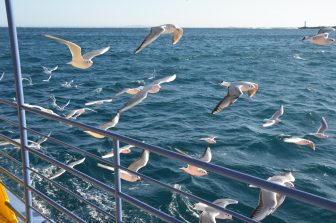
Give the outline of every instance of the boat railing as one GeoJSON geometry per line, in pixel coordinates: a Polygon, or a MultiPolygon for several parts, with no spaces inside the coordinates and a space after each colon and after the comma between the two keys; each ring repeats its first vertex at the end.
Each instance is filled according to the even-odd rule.
{"type": "Polygon", "coordinates": [[[123,171],[128,171],[138,176],[143,180],[147,181],[151,184],[161,187],[195,202],[201,202],[220,211],[232,215],[234,219],[238,219],[244,222],[256,222],[256,221],[242,214],[230,209],[220,207],[205,199],[140,173],[131,171],[120,165],[119,143],[133,145],[136,147],[147,150],[158,155],[187,164],[196,166],[229,179],[240,182],[247,185],[253,185],[260,188],[282,194],[299,201],[307,203],[336,213],[336,202],[326,198],[310,193],[296,189],[288,188],[245,173],[210,163],[206,163],[197,159],[191,158],[167,149],[145,143],[138,140],[114,133],[110,131],[105,131],[82,123],[26,106],[24,102],[24,94],[22,85],[20,61],[17,36],[16,31],[11,0],[5,0],[11,49],[11,52],[16,91],[16,103],[6,100],[0,99],[0,105],[12,107],[18,111],[17,122],[10,120],[0,116],[0,121],[12,127],[16,127],[20,135],[20,141],[15,140],[3,134],[0,134],[0,139],[20,148],[21,156],[19,160],[13,157],[0,148],[0,156],[15,164],[21,168],[21,177],[3,166],[0,160],[0,175],[18,184],[24,188],[24,192],[23,196],[19,194],[14,187],[2,180],[0,182],[24,204],[25,208],[25,214],[19,213],[16,208],[8,204],[8,207],[14,211],[23,222],[31,223],[33,211],[38,213],[50,222],[58,222],[52,216],[48,216],[32,205],[32,194],[40,198],[54,208],[70,218],[72,222],[87,222],[82,218],[33,186],[30,177],[33,173],[70,196],[79,200],[115,222],[123,222],[123,208],[122,203],[126,202],[167,222],[183,222],[183,221],[126,193],[122,190],[120,172],[123,171]],[[27,127],[26,120],[26,112],[27,112],[39,117],[48,119],[63,124],[79,128],[84,131],[90,131],[112,139],[114,154],[113,162],[102,158],[94,154],[56,138],[41,133],[34,129],[27,127]],[[54,143],[61,145],[71,151],[93,159],[97,161],[114,167],[114,180],[113,185],[109,185],[97,179],[71,167],[64,163],[57,160],[34,147],[28,146],[27,139],[27,133],[47,138],[54,143]],[[115,200],[115,211],[106,211],[98,204],[94,203],[44,175],[38,171],[30,164],[29,155],[31,154],[82,179],[97,188],[114,196],[115,200]]]}

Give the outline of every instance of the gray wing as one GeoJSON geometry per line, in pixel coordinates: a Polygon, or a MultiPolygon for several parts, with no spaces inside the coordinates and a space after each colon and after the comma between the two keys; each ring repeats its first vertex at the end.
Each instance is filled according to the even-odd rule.
{"type": "Polygon", "coordinates": [[[110,48],[111,47],[106,47],[104,48],[103,48],[96,50],[91,51],[83,55],[83,58],[86,60],[91,60],[95,57],[103,54],[107,52],[110,48]]]}
{"type": "Polygon", "coordinates": [[[63,170],[65,169],[60,169],[60,170],[56,172],[53,176],[49,177],[50,180],[52,180],[60,176],[67,171],[63,170]]]}
{"type": "Polygon", "coordinates": [[[243,94],[239,87],[233,86],[235,85],[230,85],[228,89],[228,93],[227,94],[216,106],[213,110],[212,113],[213,114],[219,113],[219,112],[228,107],[232,104],[243,94]]]}
{"type": "Polygon", "coordinates": [[[141,51],[154,41],[159,37],[164,30],[165,29],[161,26],[157,26],[159,27],[152,27],[150,32],[146,37],[139,47],[135,50],[135,54],[139,53],[141,51]]]}
{"type": "Polygon", "coordinates": [[[70,163],[69,162],[68,166],[73,168],[75,166],[84,162],[86,158],[85,157],[81,159],[70,163]]]}
{"type": "Polygon", "coordinates": [[[276,193],[268,191],[262,190],[261,191],[259,196],[259,200],[258,205],[256,208],[252,213],[250,217],[253,219],[257,221],[261,221],[266,217],[273,212],[275,207],[276,207],[276,193]]]}
{"type": "Polygon", "coordinates": [[[139,159],[135,161],[129,165],[128,169],[133,171],[136,172],[143,167],[147,165],[149,158],[149,151],[147,150],[143,150],[143,151],[139,159]]]}
{"type": "Polygon", "coordinates": [[[281,105],[279,109],[274,113],[270,119],[275,120],[279,119],[279,117],[281,117],[283,115],[284,111],[283,105],[281,105]]]}
{"type": "Polygon", "coordinates": [[[318,130],[317,133],[324,133],[328,128],[328,126],[326,121],[324,117],[322,117],[321,124],[321,125],[318,130]]]}
{"type": "Polygon", "coordinates": [[[58,68],[58,66],[57,66],[53,68],[52,67],[51,72],[57,70],[58,68]]]}
{"type": "Polygon", "coordinates": [[[103,124],[104,125],[99,126],[100,129],[107,130],[107,129],[115,127],[119,121],[120,115],[120,113],[118,112],[111,121],[103,124]]]}
{"type": "Polygon", "coordinates": [[[238,204],[238,201],[237,200],[225,198],[226,199],[218,199],[213,202],[215,204],[224,208],[226,208],[227,205],[234,204],[238,204]]]}
{"type": "Polygon", "coordinates": [[[143,89],[132,97],[119,111],[120,113],[126,111],[142,102],[147,96],[148,94],[148,89],[143,89]]]}
{"type": "Polygon", "coordinates": [[[320,29],[317,34],[330,33],[335,31],[335,28],[329,27],[324,27],[320,29]]]}
{"type": "Polygon", "coordinates": [[[210,163],[209,162],[211,161],[212,157],[212,155],[210,147],[207,147],[204,152],[203,155],[198,159],[200,160],[204,162],[210,163]]]}

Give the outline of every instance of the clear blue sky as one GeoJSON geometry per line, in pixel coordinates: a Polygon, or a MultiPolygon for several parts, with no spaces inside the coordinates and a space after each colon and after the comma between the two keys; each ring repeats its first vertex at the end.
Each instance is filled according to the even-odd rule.
{"type": "MultiPolygon", "coordinates": [[[[295,27],[303,25],[304,20],[307,20],[308,25],[336,25],[336,0],[305,1],[301,0],[168,0],[60,0],[13,0],[15,8],[16,21],[18,26],[31,27],[116,27],[143,26],[150,26],[171,23],[184,27],[295,27]]],[[[5,11],[4,1],[0,0],[0,26],[7,26],[5,11]]]]}

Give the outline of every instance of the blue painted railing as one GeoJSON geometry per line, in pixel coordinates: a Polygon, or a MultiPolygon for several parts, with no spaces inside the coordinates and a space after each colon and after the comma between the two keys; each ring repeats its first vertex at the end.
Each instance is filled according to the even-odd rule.
{"type": "Polygon", "coordinates": [[[325,209],[336,212],[336,202],[316,195],[299,190],[287,188],[247,174],[213,164],[200,161],[163,148],[147,144],[140,141],[80,123],[47,113],[41,111],[24,105],[24,96],[22,84],[18,43],[11,0],[5,0],[6,6],[14,76],[15,82],[17,103],[13,103],[5,100],[0,100],[0,104],[16,108],[18,112],[18,123],[0,117],[0,121],[7,123],[8,125],[17,127],[20,133],[20,141],[19,143],[4,135],[0,134],[0,139],[7,141],[21,149],[21,162],[11,156],[5,152],[0,150],[0,155],[22,167],[22,179],[0,165],[0,173],[6,176],[20,185],[24,188],[24,198],[20,197],[13,188],[0,181],[4,186],[20,200],[25,204],[25,216],[23,216],[14,209],[16,208],[8,205],[17,215],[21,220],[28,223],[32,223],[32,211],[36,212],[51,222],[55,222],[32,205],[32,194],[40,198],[53,207],[69,217],[73,222],[85,222],[85,220],[75,214],[41,192],[31,185],[30,173],[36,174],[45,180],[66,193],[90,206],[102,214],[107,216],[117,222],[123,222],[122,201],[127,202],[145,211],[158,217],[167,222],[182,222],[182,221],[135,198],[122,192],[120,175],[120,170],[126,170],[141,177],[142,179],[188,198],[196,202],[202,202],[209,206],[232,215],[236,219],[246,222],[257,222],[237,212],[216,205],[195,195],[180,190],[169,185],[139,173],[131,171],[120,165],[119,142],[130,144],[168,158],[185,163],[194,165],[230,179],[249,184],[285,195],[294,199],[325,209]],[[91,153],[52,137],[43,134],[37,131],[27,127],[26,122],[25,112],[29,112],[35,115],[90,131],[109,137],[113,140],[114,156],[114,162],[109,161],[91,153]],[[57,144],[61,145],[70,150],[94,159],[105,164],[112,165],[115,169],[114,188],[104,183],[46,155],[38,150],[27,146],[27,132],[40,136],[45,137],[57,144]],[[114,195],[116,202],[116,209],[115,213],[110,213],[104,210],[100,207],[45,176],[30,167],[29,160],[29,154],[32,154],[90,183],[96,187],[104,191],[114,195]]]}

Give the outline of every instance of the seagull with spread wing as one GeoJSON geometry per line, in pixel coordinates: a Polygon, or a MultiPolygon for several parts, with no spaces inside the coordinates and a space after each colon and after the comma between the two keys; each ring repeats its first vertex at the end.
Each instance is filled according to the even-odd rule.
{"type": "Polygon", "coordinates": [[[328,138],[328,135],[325,134],[325,132],[328,128],[328,125],[326,120],[323,116],[321,119],[321,124],[319,128],[316,133],[312,133],[310,134],[315,136],[315,137],[323,139],[324,138],[328,138]]]}
{"type": "Polygon", "coordinates": [[[157,26],[151,28],[150,32],[143,41],[139,47],[135,50],[135,54],[139,53],[140,52],[149,45],[153,42],[162,34],[168,34],[173,33],[172,42],[173,45],[177,44],[182,37],[183,33],[183,29],[180,27],[176,26],[172,24],[167,24],[163,25],[157,26]]]}
{"type": "Polygon", "coordinates": [[[264,125],[263,123],[263,127],[269,127],[275,124],[280,122],[281,121],[280,118],[284,113],[284,108],[282,104],[279,109],[274,113],[270,119],[266,119],[264,125]]]}
{"type": "Polygon", "coordinates": [[[72,59],[73,60],[68,63],[69,64],[77,68],[83,69],[87,69],[93,65],[93,63],[92,59],[97,56],[101,55],[107,52],[110,48],[111,47],[107,47],[100,49],[91,51],[83,55],[82,55],[81,51],[81,47],[76,44],[66,40],[54,36],[48,35],[44,35],[47,37],[61,42],[67,45],[72,55],[72,59]]]}

